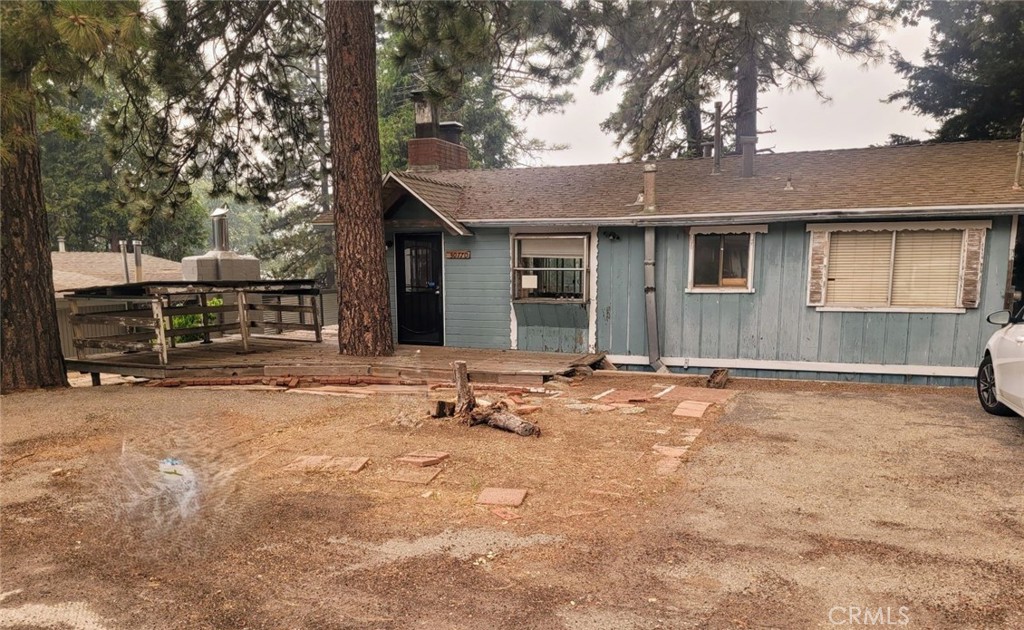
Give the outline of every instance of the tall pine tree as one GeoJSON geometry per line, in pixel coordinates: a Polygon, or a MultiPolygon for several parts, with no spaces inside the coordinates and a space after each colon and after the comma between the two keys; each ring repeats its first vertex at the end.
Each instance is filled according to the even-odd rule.
{"type": "Polygon", "coordinates": [[[616,110],[601,125],[625,146],[625,156],[632,160],[697,154],[704,135],[702,121],[708,118],[707,102],[718,94],[733,94],[726,111],[737,137],[757,134],[758,93],[772,88],[809,87],[826,100],[822,87],[825,74],[816,63],[816,47],[823,45],[845,55],[866,59],[879,59],[882,51],[878,30],[892,20],[892,12],[886,5],[865,0],[742,1],[697,2],[680,0],[668,3],[622,3],[604,0],[594,22],[605,35],[597,40],[596,58],[601,72],[592,87],[597,93],[619,85],[624,95],[616,110]]]}
{"type": "Polygon", "coordinates": [[[921,66],[911,63],[898,54],[893,57],[894,68],[908,81],[906,88],[889,95],[888,102],[903,101],[906,109],[937,118],[942,125],[934,132],[935,139],[941,141],[1011,138],[1019,136],[1024,115],[1024,2],[914,2],[906,16],[910,22],[925,18],[932,21],[931,38],[921,66]]]}
{"type": "Polygon", "coordinates": [[[42,185],[36,110],[49,90],[66,90],[98,76],[100,64],[125,66],[138,56],[137,51],[145,35],[145,20],[137,2],[87,2],[24,0],[0,3],[0,209],[0,264],[3,270],[0,288],[0,392],[67,385],[57,326],[47,221],[42,185]]]}

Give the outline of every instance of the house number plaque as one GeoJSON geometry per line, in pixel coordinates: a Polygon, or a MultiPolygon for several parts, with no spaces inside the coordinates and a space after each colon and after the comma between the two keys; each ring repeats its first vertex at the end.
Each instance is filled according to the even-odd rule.
{"type": "Polygon", "coordinates": [[[447,250],[446,253],[446,259],[471,259],[471,252],[468,250],[447,250]]]}

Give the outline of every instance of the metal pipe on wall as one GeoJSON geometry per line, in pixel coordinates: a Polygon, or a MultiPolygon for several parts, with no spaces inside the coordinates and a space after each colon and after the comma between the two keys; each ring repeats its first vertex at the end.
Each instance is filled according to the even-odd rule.
{"type": "Polygon", "coordinates": [[[649,364],[656,372],[667,372],[667,369],[661,360],[660,351],[660,344],[656,303],[655,252],[656,233],[654,227],[646,227],[644,231],[644,283],[647,345],[649,364]]]}

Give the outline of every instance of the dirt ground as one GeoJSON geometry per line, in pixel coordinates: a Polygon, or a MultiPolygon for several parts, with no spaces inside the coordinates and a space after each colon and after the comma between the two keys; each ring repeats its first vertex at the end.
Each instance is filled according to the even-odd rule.
{"type": "Polygon", "coordinates": [[[122,384],[6,396],[1,400],[0,549],[0,627],[83,628],[538,628],[591,629],[815,627],[885,625],[913,628],[1024,628],[1024,420],[984,415],[970,390],[747,381],[735,381],[736,396],[696,420],[672,416],[673,396],[639,404],[643,413],[576,407],[608,389],[656,392],[683,381],[595,376],[553,398],[537,397],[542,437],[532,438],[426,418],[427,394],[332,397],[275,392],[153,388],[122,384]],[[418,448],[451,453],[428,486],[389,480],[404,467],[394,459],[418,448]],[[359,473],[285,471],[301,455],[364,456],[371,462],[359,473]],[[474,501],[485,486],[528,488],[526,503],[501,516],[474,501]],[[684,445],[697,428],[702,430],[675,472],[652,447],[684,445]]]}

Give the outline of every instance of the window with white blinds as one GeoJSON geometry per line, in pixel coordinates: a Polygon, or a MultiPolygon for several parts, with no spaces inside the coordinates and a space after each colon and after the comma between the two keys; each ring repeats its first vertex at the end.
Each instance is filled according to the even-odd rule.
{"type": "Polygon", "coordinates": [[[958,308],[964,230],[949,229],[945,230],[892,230],[832,232],[829,239],[825,304],[829,306],[880,307],[923,307],[958,308]]]}
{"type": "Polygon", "coordinates": [[[590,252],[588,234],[531,235],[515,235],[513,258],[513,300],[518,301],[544,301],[585,302],[587,298],[590,252]]]}
{"type": "Polygon", "coordinates": [[[897,232],[893,271],[891,304],[895,306],[950,307],[957,306],[957,299],[963,241],[963,232],[958,230],[938,231],[911,231],[897,232]]]}

